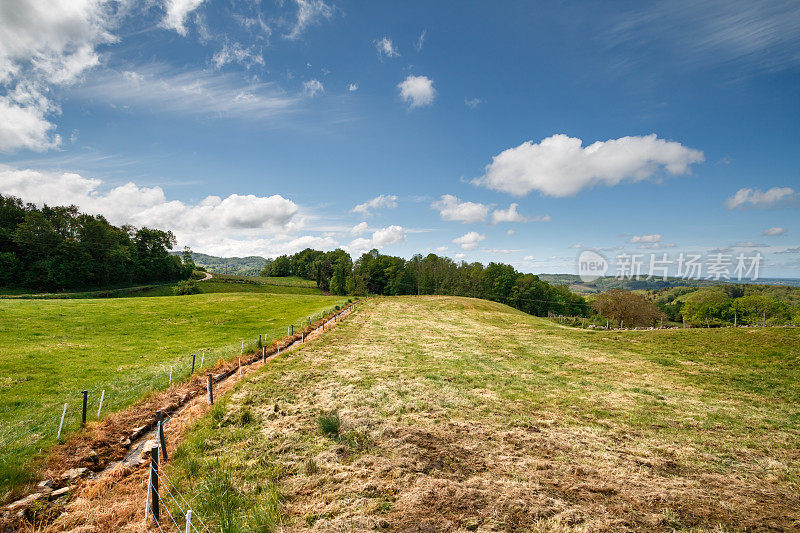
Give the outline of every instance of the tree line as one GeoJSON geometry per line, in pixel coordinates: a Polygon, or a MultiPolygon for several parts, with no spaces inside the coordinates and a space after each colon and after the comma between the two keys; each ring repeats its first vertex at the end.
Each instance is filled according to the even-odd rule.
{"type": "Polygon", "coordinates": [[[800,289],[794,287],[763,285],[737,284],[723,284],[707,288],[696,288],[680,287],[654,292],[650,297],[669,319],[676,322],[686,321],[688,325],[699,327],[714,327],[732,325],[800,325],[800,289]]]}
{"type": "Polygon", "coordinates": [[[374,249],[364,254],[354,262],[348,253],[340,249],[329,252],[307,249],[292,255],[283,255],[268,261],[261,272],[261,276],[295,276],[315,281],[320,289],[339,295],[412,295],[448,295],[481,298],[506,304],[534,315],[546,316],[550,313],[577,316],[589,316],[591,308],[582,296],[572,293],[566,286],[549,284],[535,275],[519,273],[511,265],[493,262],[488,264],[459,262],[435,254],[417,255],[408,260],[399,257],[382,254],[374,249]]]}
{"type": "Polygon", "coordinates": [[[182,258],[168,253],[177,244],[174,235],[168,231],[128,226],[117,227],[109,223],[103,216],[80,213],[76,206],[52,207],[45,205],[41,208],[13,196],[0,195],[0,287],[51,290],[102,288],[129,284],[173,281],[190,278],[194,265],[189,252],[182,258]]]}

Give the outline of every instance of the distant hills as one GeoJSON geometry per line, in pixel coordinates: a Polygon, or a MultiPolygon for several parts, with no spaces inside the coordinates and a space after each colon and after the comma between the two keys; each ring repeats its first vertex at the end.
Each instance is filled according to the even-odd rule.
{"type": "MultiPolygon", "coordinates": [[[[222,274],[226,274],[248,276],[258,276],[266,262],[265,258],[258,256],[236,257],[218,257],[197,252],[193,252],[192,256],[196,265],[204,267],[208,271],[222,274]]],[[[178,255],[182,252],[171,252],[178,255]]]]}
{"type": "MultiPolygon", "coordinates": [[[[583,282],[578,275],[570,274],[538,274],[540,279],[551,284],[561,284],[566,285],[574,292],[587,294],[601,292],[611,289],[618,288],[630,290],[656,290],[680,286],[685,287],[705,287],[727,282],[718,281],[676,278],[646,280],[620,279],[610,276],[600,278],[592,282],[583,282]]],[[[248,276],[257,276],[266,262],[265,258],[258,256],[236,257],[219,257],[201,253],[193,252],[193,259],[197,265],[205,267],[208,271],[225,274],[248,276]]],[[[784,278],[765,278],[757,281],[758,284],[775,285],[783,285],[800,287],[800,279],[784,278]]],[[[179,255],[180,251],[171,253],[179,255]]],[[[746,280],[741,283],[751,283],[746,280]]]]}
{"type": "Polygon", "coordinates": [[[734,281],[715,281],[711,280],[668,277],[666,281],[660,278],[654,279],[621,279],[609,276],[599,278],[591,282],[583,282],[578,275],[568,274],[538,274],[539,278],[552,284],[561,284],[566,285],[573,291],[579,293],[593,293],[602,292],[612,289],[641,290],[657,290],[674,287],[705,287],[728,283],[739,283],[769,285],[782,285],[800,287],[800,279],[784,278],[768,278],[760,279],[755,282],[744,280],[740,282],[734,281]]]}

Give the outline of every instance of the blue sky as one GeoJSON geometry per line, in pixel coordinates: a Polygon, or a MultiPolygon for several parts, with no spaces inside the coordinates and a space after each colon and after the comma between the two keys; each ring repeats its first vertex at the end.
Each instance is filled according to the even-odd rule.
{"type": "Polygon", "coordinates": [[[574,272],[579,251],[594,248],[611,259],[619,253],[763,253],[763,276],[800,277],[800,220],[797,209],[800,180],[800,6],[795,2],[617,2],[489,2],[363,2],[307,0],[262,1],[168,0],[108,3],[95,0],[23,1],[0,6],[0,192],[38,203],[73,203],[116,222],[173,229],[181,245],[211,254],[273,256],[305,248],[344,248],[355,255],[371,247],[402,256],[431,251],[457,259],[506,262],[529,272],[574,272]]]}

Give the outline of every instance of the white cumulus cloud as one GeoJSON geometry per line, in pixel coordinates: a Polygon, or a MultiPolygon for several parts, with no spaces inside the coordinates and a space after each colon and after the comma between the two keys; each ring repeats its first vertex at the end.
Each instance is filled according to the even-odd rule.
{"type": "Polygon", "coordinates": [[[294,202],[278,194],[264,196],[231,194],[227,197],[209,196],[196,203],[168,199],[160,187],[140,186],[132,182],[110,188],[104,186],[102,180],[82,176],[76,173],[19,169],[6,165],[0,165],[0,194],[18,196],[27,202],[52,205],[76,205],[84,212],[103,215],[114,224],[131,224],[138,227],[145,226],[174,231],[181,245],[187,244],[207,253],[222,253],[236,247],[240,251],[249,249],[249,255],[257,253],[272,255],[286,246],[305,225],[304,217],[294,202]],[[248,240],[253,243],[251,248],[247,248],[248,240]]]}
{"type": "Polygon", "coordinates": [[[361,222],[353,227],[350,231],[351,235],[355,235],[354,236],[362,234],[367,232],[368,230],[368,224],[365,222],[361,222]]]}
{"type": "Polygon", "coordinates": [[[384,208],[397,208],[397,196],[393,195],[381,195],[361,204],[356,205],[350,212],[361,214],[363,216],[371,216],[373,210],[384,208]]]}
{"type": "Polygon", "coordinates": [[[486,235],[482,235],[474,231],[473,231],[452,240],[452,242],[461,246],[465,250],[472,250],[476,248],[480,242],[486,239],[486,235]]]}
{"type": "Polygon", "coordinates": [[[503,222],[516,222],[523,223],[528,221],[528,219],[517,212],[518,204],[516,203],[512,203],[507,210],[495,209],[492,213],[492,223],[497,224],[503,222]]]}
{"type": "Polygon", "coordinates": [[[585,147],[580,139],[558,134],[544,139],[538,143],[529,141],[500,153],[486,166],[484,176],[473,180],[474,184],[519,196],[526,195],[535,189],[548,196],[564,197],[576,194],[583,189],[599,185],[612,186],[624,181],[641,181],[649,178],[661,170],[673,175],[690,173],[692,164],[704,161],[704,152],[686,147],[679,143],[658,138],[655,134],[644,136],[632,136],[596,142],[585,147]]]}
{"type": "Polygon", "coordinates": [[[348,86],[348,91],[351,92],[357,91],[359,87],[357,83],[350,83],[348,86]]]}
{"type": "Polygon", "coordinates": [[[95,47],[117,40],[111,31],[116,24],[116,4],[99,0],[15,0],[0,2],[0,152],[11,152],[23,149],[42,151],[58,147],[62,139],[53,132],[55,125],[50,122],[50,116],[59,113],[59,107],[51,101],[49,95],[53,86],[70,85],[78,81],[86,71],[99,64],[100,59],[95,47]]]}
{"type": "Polygon", "coordinates": [[[783,205],[791,202],[797,199],[798,193],[793,189],[789,187],[774,187],[764,191],[752,188],[744,188],[740,189],[731,197],[727,199],[725,204],[727,209],[741,209],[749,207],[754,208],[768,208],[783,205]]]}
{"type": "Polygon", "coordinates": [[[403,101],[408,104],[411,109],[431,105],[435,99],[436,93],[432,80],[425,76],[416,76],[410,75],[396,86],[400,89],[400,95],[403,101]]]}
{"type": "Polygon", "coordinates": [[[359,238],[352,241],[347,248],[348,252],[354,255],[359,255],[364,252],[373,249],[380,249],[392,244],[405,241],[406,239],[406,232],[404,228],[396,225],[392,225],[375,231],[370,238],[359,238]]]}
{"type": "Polygon", "coordinates": [[[440,200],[431,204],[431,207],[439,211],[442,220],[449,221],[458,221],[464,223],[472,223],[485,221],[489,213],[489,207],[481,203],[469,202],[463,202],[456,196],[447,194],[442,196],[440,200]]]}

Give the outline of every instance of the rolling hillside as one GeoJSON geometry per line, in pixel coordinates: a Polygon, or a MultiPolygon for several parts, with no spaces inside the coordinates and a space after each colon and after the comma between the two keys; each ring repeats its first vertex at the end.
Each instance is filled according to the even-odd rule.
{"type": "Polygon", "coordinates": [[[211,528],[228,531],[345,531],[523,531],[792,529],[800,525],[800,416],[799,331],[791,328],[598,332],[570,329],[487,301],[447,297],[402,297],[370,301],[323,339],[276,360],[237,386],[188,434],[167,471],[211,528]]]}

